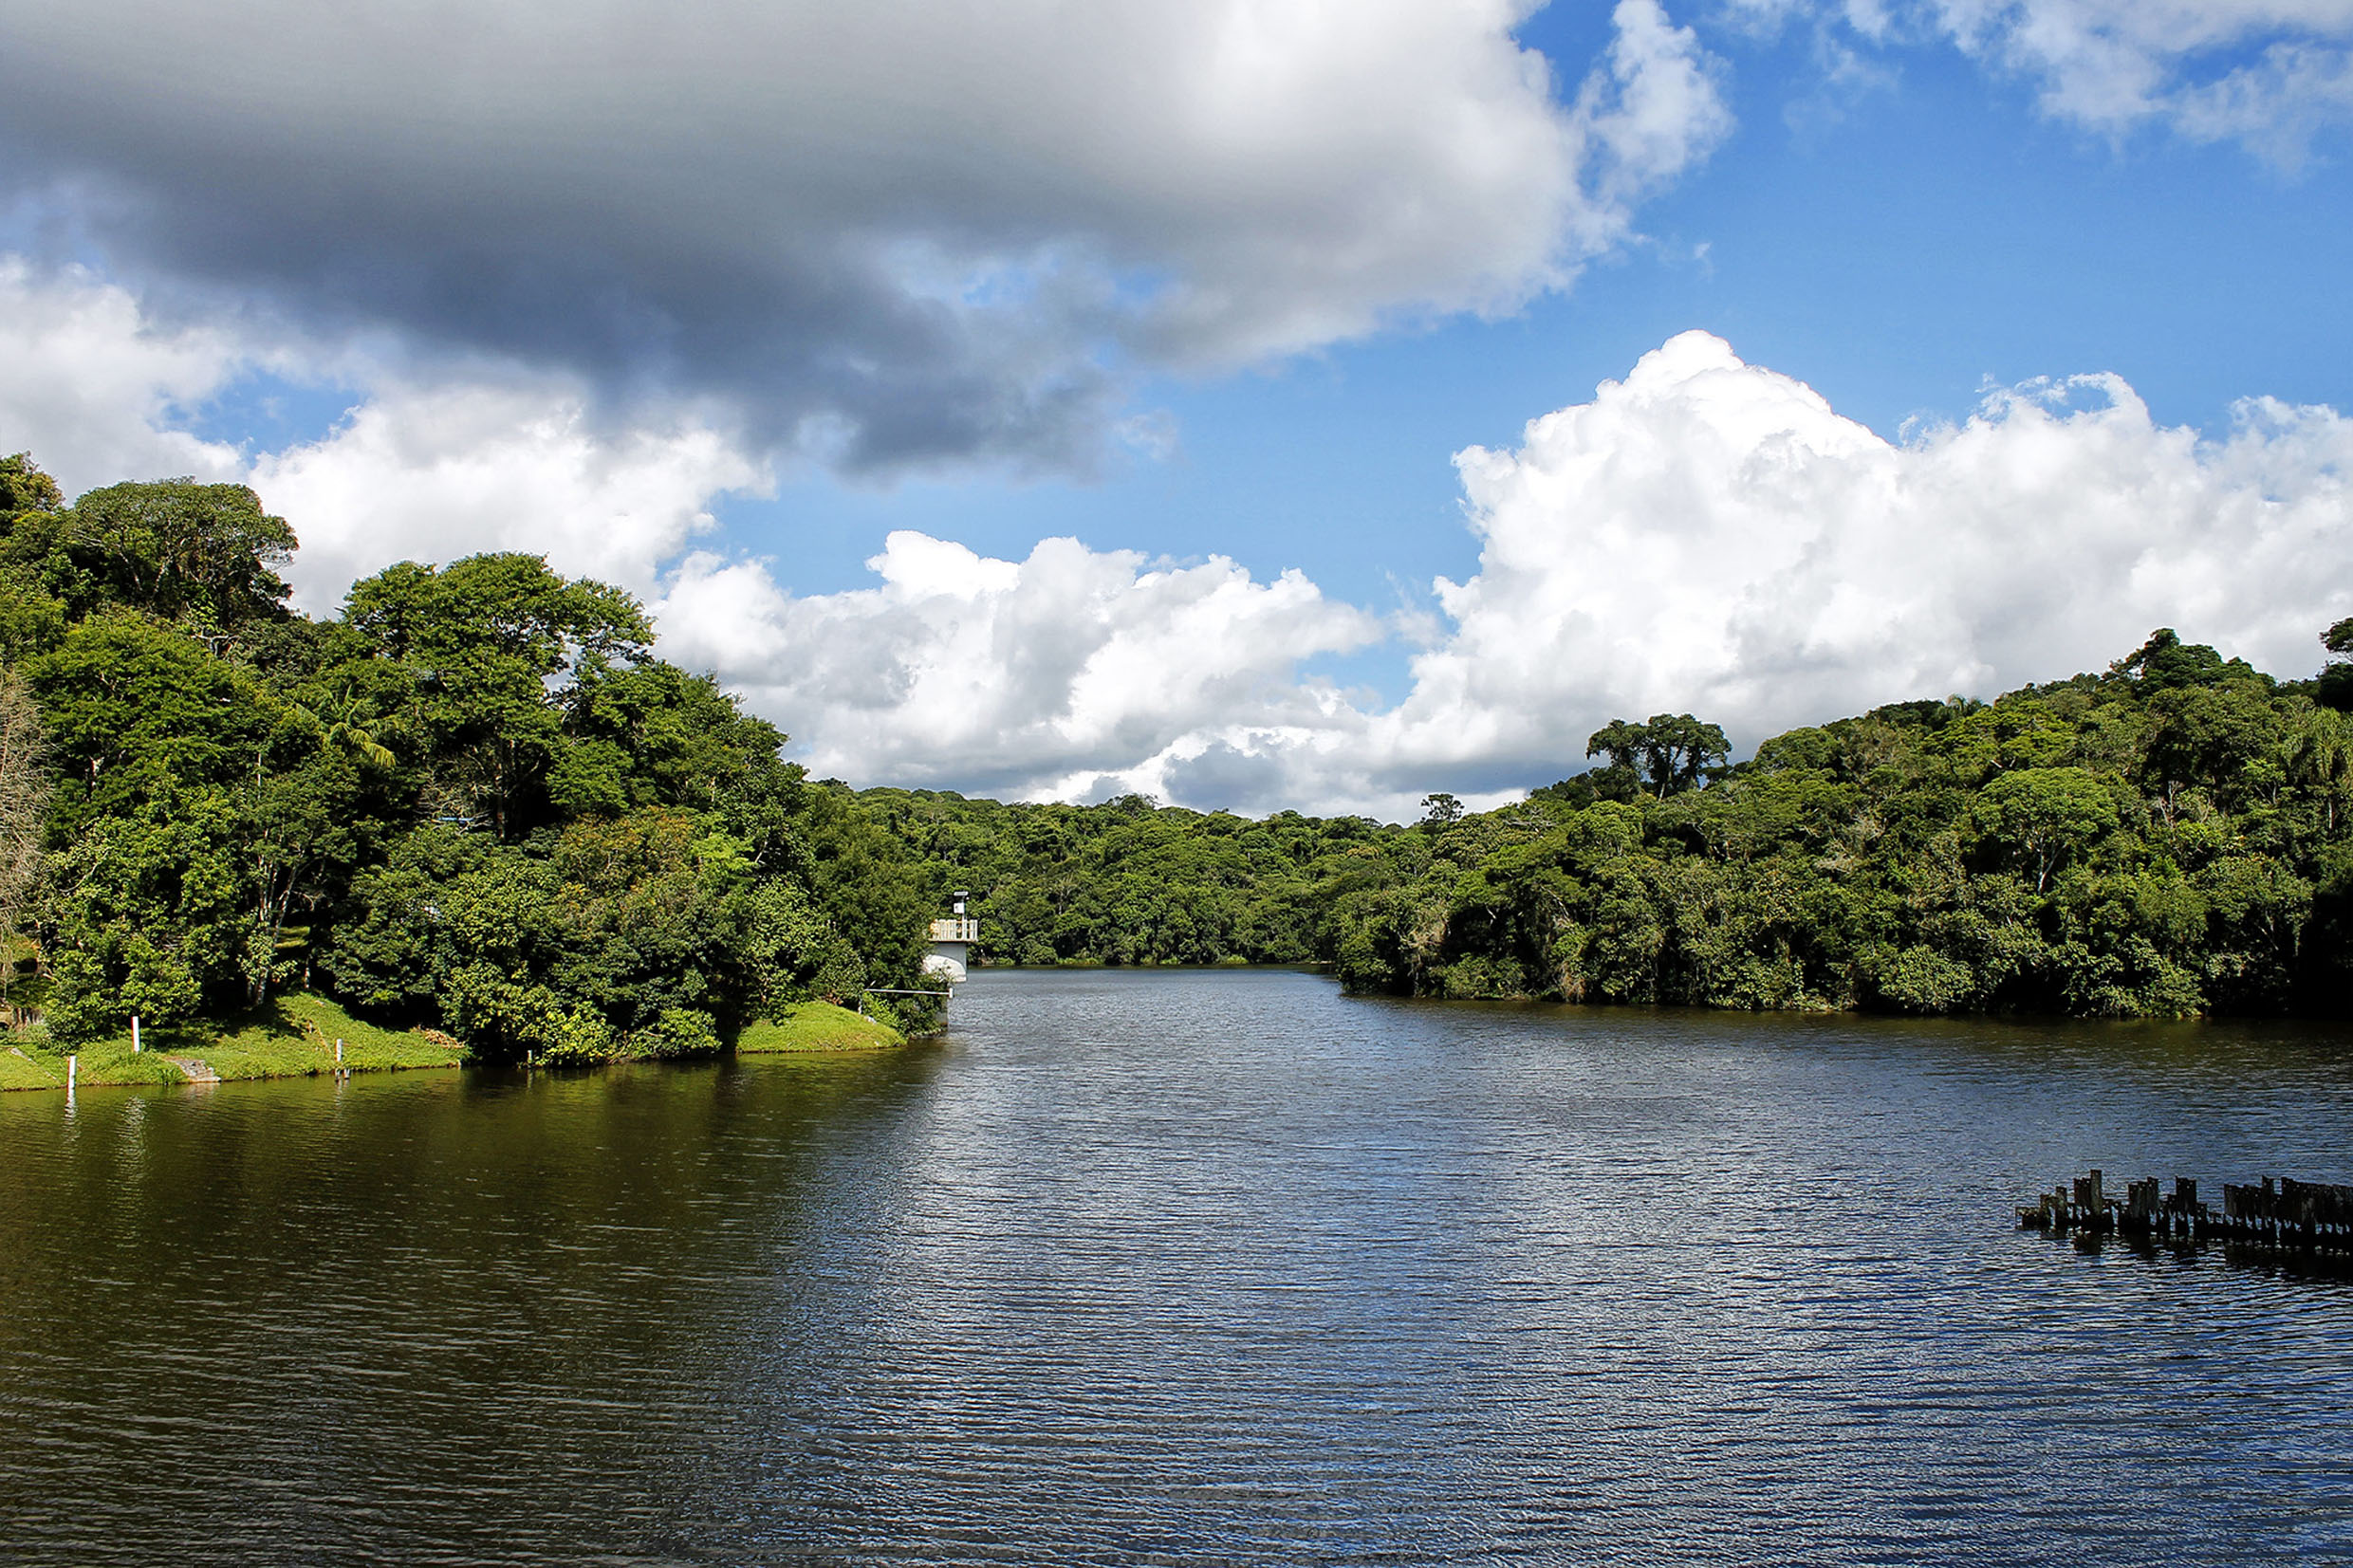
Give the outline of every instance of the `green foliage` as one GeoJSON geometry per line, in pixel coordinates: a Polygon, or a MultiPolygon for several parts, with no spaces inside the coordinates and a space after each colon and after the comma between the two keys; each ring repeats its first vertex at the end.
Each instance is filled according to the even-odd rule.
{"type": "Polygon", "coordinates": [[[808,994],[855,995],[863,978],[858,955],[805,889],[789,879],[756,876],[746,846],[705,818],[670,808],[623,817],[583,819],[534,848],[509,846],[447,826],[424,826],[400,840],[383,867],[357,877],[333,950],[320,959],[341,995],[390,1017],[442,1018],[487,1057],[581,1060],[675,1037],[663,1018],[690,1012],[727,1031],[808,994]]]}
{"type": "Polygon", "coordinates": [[[738,1055],[751,1055],[881,1049],[905,1043],[905,1037],[885,1024],[827,1002],[815,1001],[783,1005],[774,1016],[750,1024],[737,1038],[734,1048],[738,1055]]]}
{"type": "Polygon", "coordinates": [[[436,815],[481,819],[500,839],[514,839],[577,811],[626,808],[627,791],[594,788],[600,762],[613,766],[593,736],[584,747],[566,732],[566,708],[583,697],[574,677],[602,678],[617,661],[632,665],[646,658],[653,633],[640,606],[616,588],[561,578],[536,556],[509,553],[468,558],[439,569],[404,562],[355,585],[346,599],[343,621],[372,658],[407,675],[402,715],[417,747],[437,762],[426,787],[436,815]],[[550,796],[551,778],[560,771],[579,780],[563,801],[550,796]]]}
{"type": "Polygon", "coordinates": [[[52,847],[48,859],[49,1023],[61,1038],[73,1039],[120,1025],[134,1014],[160,1024],[194,1018],[212,1005],[226,1011],[241,999],[250,929],[244,895],[248,869],[231,801],[217,790],[164,790],[119,814],[84,816],[79,837],[52,847]]]}
{"type": "Polygon", "coordinates": [[[1355,819],[1312,820],[1287,811],[1256,822],[1227,813],[1200,813],[1129,796],[1091,806],[998,803],[944,792],[872,789],[853,798],[860,813],[900,859],[888,876],[905,909],[928,918],[952,890],[970,889],[981,936],[977,961],[1017,964],[1207,965],[1232,961],[1297,963],[1332,956],[1343,909],[1417,870],[1427,853],[1424,836],[1355,819]]]}
{"type": "Polygon", "coordinates": [[[908,987],[917,978],[928,923],[941,902],[897,839],[851,793],[837,786],[809,790],[801,836],[814,893],[845,942],[867,959],[867,985],[908,987]]]}
{"type": "Polygon", "coordinates": [[[458,965],[446,975],[447,1021],[480,1054],[495,1060],[533,1060],[556,1065],[581,1065],[606,1060],[614,1054],[614,1030],[592,1007],[567,1002],[545,985],[515,977],[493,964],[476,962],[458,965]]]}
{"type": "Polygon", "coordinates": [[[2035,767],[2007,772],[1993,779],[1979,793],[1971,812],[1970,825],[2030,878],[2034,893],[2043,894],[2060,871],[2079,860],[2120,825],[2117,801],[2098,777],[2083,767],[2035,767]]]}
{"type": "MultiPolygon", "coordinates": [[[[0,664],[0,1009],[8,1006],[16,976],[18,934],[30,905],[45,880],[44,849],[51,795],[46,737],[36,701],[23,677],[0,664]]],[[[0,468],[0,484],[8,478],[5,468],[0,468]]]]}
{"type": "Polygon", "coordinates": [[[217,633],[246,622],[281,617],[289,589],[273,569],[290,560],[297,541],[285,520],[265,513],[255,491],[239,485],[203,485],[183,479],[148,483],[123,483],[83,495],[66,515],[65,548],[70,559],[88,573],[89,591],[110,602],[217,633]]]}
{"type": "Polygon", "coordinates": [[[676,1060],[716,1054],[722,1046],[712,1016],[695,1008],[664,1008],[651,1023],[627,1037],[622,1053],[630,1057],[650,1060],[676,1060]]]}
{"type": "Polygon", "coordinates": [[[2353,987],[2353,851],[2344,825],[2353,747],[2344,716],[2233,660],[2163,632],[2108,671],[1978,703],[1955,699],[1898,705],[1767,740],[1754,758],[1697,788],[1688,763],[1655,767],[1642,750],[1646,727],[1620,723],[1593,737],[1612,768],[1539,790],[1527,806],[1463,820],[1436,838],[1429,865],[1413,878],[1347,905],[1330,953],[1350,987],[1437,995],[1523,995],[1742,1007],[1870,1007],[1918,1014],[2014,1009],[2101,1016],[2343,1010],[2353,987]],[[1640,771],[1652,789],[1603,791],[1640,771]]]}
{"type": "Polygon", "coordinates": [[[1729,742],[1720,728],[1686,714],[1658,714],[1640,726],[1618,718],[1587,739],[1586,757],[1605,756],[1610,769],[1638,777],[1648,784],[1651,793],[1660,798],[1697,786],[1708,769],[1729,759],[1729,742]]]}
{"type": "Polygon", "coordinates": [[[2346,618],[2332,624],[2320,637],[2329,658],[2316,679],[2317,700],[2338,710],[2353,710],[2353,618],[2346,618]]]}
{"type": "Polygon", "coordinates": [[[558,575],[535,555],[485,554],[436,567],[402,563],[356,584],[333,621],[290,615],[278,573],[296,541],[247,489],[179,482],[113,486],[64,506],[54,485],[23,456],[0,460],[0,651],[23,668],[0,670],[0,747],[10,760],[0,842],[8,866],[31,866],[29,895],[0,877],[0,917],[28,925],[36,992],[60,1040],[102,1040],[136,1015],[153,1028],[243,1014],[314,980],[375,1018],[455,1030],[489,1057],[569,1061],[701,1053],[776,1008],[914,976],[931,907],[920,875],[843,790],[814,790],[778,754],[785,737],[704,677],[654,659],[644,609],[621,589],[558,575]]]}
{"type": "Polygon", "coordinates": [[[2183,644],[2172,628],[2161,628],[2139,650],[2118,664],[2117,670],[2136,677],[2142,692],[2148,693],[2190,688],[2210,687],[2233,680],[2262,678],[2243,660],[2224,661],[2213,647],[2183,644]]]}
{"type": "MultiPolygon", "coordinates": [[[[370,1019],[452,1030],[486,1058],[573,1061],[701,1054],[868,987],[919,985],[926,927],[951,890],[971,889],[982,963],[1149,965],[1325,961],[1355,989],[1749,1007],[2059,1011],[2087,1015],[2343,1009],[2353,989],[2353,620],[2326,632],[2322,679],[2288,686],[2163,630],[2107,670],[2003,695],[1901,703],[1772,738],[1734,767],[1723,730],[1685,713],[1610,722],[1586,746],[1602,765],[1486,814],[1435,790],[1417,824],[1193,812],[1132,795],[1086,807],[811,783],[778,756],[784,738],[713,682],[655,658],[646,613],[629,595],[513,553],[391,567],[356,585],[333,620],[291,615],[278,573],[296,541],[249,489],[182,480],[93,490],[72,504],[22,454],[0,460],[0,921],[9,995],[36,997],[60,1041],[103,1042],[134,1014],[159,1030],[264,1014],[286,992],[316,985],[370,1019]]],[[[929,1025],[932,1003],[874,1003],[909,1031],[929,1025]]]]}
{"type": "Polygon", "coordinates": [[[29,660],[26,672],[41,703],[59,786],[58,829],[69,838],[94,822],[197,786],[226,784],[250,768],[264,728],[251,670],[211,655],[200,641],[128,610],[109,608],[75,625],[55,651],[29,660]]]}

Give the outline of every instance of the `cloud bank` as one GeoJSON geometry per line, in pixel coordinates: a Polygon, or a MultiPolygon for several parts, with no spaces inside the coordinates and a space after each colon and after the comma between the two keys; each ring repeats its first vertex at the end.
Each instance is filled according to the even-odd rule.
{"type": "Polygon", "coordinates": [[[1022,563],[984,560],[948,542],[900,532],[872,563],[881,587],[794,599],[752,562],[689,561],[661,608],[673,653],[715,668],[807,740],[821,773],[1029,796],[1090,798],[1131,786],[1196,805],[1404,813],[1428,789],[1492,798],[1581,769],[1584,737],[1613,716],[1689,710],[1724,723],[1744,747],[1782,729],[1918,695],[1982,694],[2108,664],[2162,623],[2291,675],[2317,664],[2316,632],[2353,608],[2353,423],[2330,410],[2248,401],[2220,439],[2159,425],[2120,378],[2097,375],[2002,391],[1965,422],[1894,443],[1840,415],[1801,381],[1740,360],[1720,339],[1687,332],[1582,403],[1532,421],[1517,450],[1459,452],[1467,519],[1483,546],[1474,577],[1435,583],[1438,623],[1413,660],[1411,693],[1384,710],[1297,673],[1317,655],[1358,648],[1377,635],[1368,616],[1325,600],[1298,573],[1263,584],[1222,559],[1188,567],[1048,540],[1022,563]]]}
{"type": "Polygon", "coordinates": [[[1429,789],[1491,799],[1582,768],[1584,736],[1612,717],[1689,710],[1724,723],[1740,742],[1904,697],[1981,694],[2107,664],[2162,624],[2291,676],[2317,665],[2316,633],[2353,608],[2353,421],[2330,409],[2250,399],[2214,434],[2160,425],[2121,379],[2097,375],[1998,390],[1968,420],[1891,441],[1838,415],[1816,392],[1699,332],[1676,337],[1588,399],[1531,421],[1516,448],[1455,454],[1479,568],[1463,582],[1435,581],[1427,612],[1388,620],[1327,596],[1300,571],[1262,581],[1230,560],[1163,561],[1055,538],[1009,562],[916,532],[890,535],[869,588],[796,596],[762,559],[719,555],[701,541],[714,495],[765,481],[715,421],[689,417],[623,436],[597,429],[588,390],[562,377],[488,376],[424,393],[390,384],[318,440],[257,454],[167,428],[175,405],[203,399],[257,362],[232,336],[157,323],[115,284],[0,266],[0,426],[57,469],[80,464],[92,481],[172,470],[253,482],[305,540],[293,572],[306,608],[330,611],[351,580],[398,559],[521,547],[640,592],[656,609],[667,655],[715,672],[789,730],[819,774],[1032,798],[1093,799],[1132,787],[1197,805],[1407,814],[1429,789]],[[1314,673],[1333,659],[1388,640],[1413,647],[1408,694],[1387,707],[1314,673]]]}
{"type": "Polygon", "coordinates": [[[1635,202],[1705,154],[1729,125],[1707,58],[1654,0],[1620,0],[1606,54],[1566,89],[1512,35],[1525,1],[1144,0],[1106,8],[1041,1],[865,0],[857,6],[724,0],[682,9],[636,0],[519,0],[493,7],[425,0],[359,12],[287,0],[0,0],[0,185],[31,231],[102,255],[157,308],[312,344],[374,341],[412,385],[490,358],[580,384],[588,418],[721,412],[747,453],[800,452],[854,471],[976,459],[1030,469],[1083,470],[1095,460],[1133,368],[1214,372],[1333,343],[1419,317],[1510,310],[1626,237],[1635,202]]]}
{"type": "Polygon", "coordinates": [[[723,419],[675,406],[664,419],[615,430],[595,419],[592,390],[574,378],[484,366],[422,386],[386,378],[322,438],[259,453],[176,429],[188,413],[252,374],[305,369],[308,363],[218,323],[174,324],[157,320],[126,288],[79,268],[41,272],[19,258],[0,257],[0,350],[10,369],[0,380],[0,430],[10,450],[27,449],[72,492],[129,476],[186,475],[255,484],[272,508],[298,521],[304,546],[289,574],[301,608],[331,614],[350,582],[399,559],[443,560],[489,549],[545,552],[565,568],[651,594],[664,566],[712,523],[707,507],[717,493],[765,486],[767,470],[727,438],[723,419]]]}
{"type": "Polygon", "coordinates": [[[765,713],[791,715],[812,741],[812,764],[822,772],[1022,797],[1094,798],[1135,782],[1158,784],[1159,769],[1215,736],[1261,736],[1272,744],[1358,726],[1362,717],[1326,685],[1298,679],[1303,660],[1364,647],[1383,636],[1376,618],[1327,599],[1296,570],[1264,583],[1224,557],[1188,565],[1089,549],[1072,538],[1044,540],[1020,563],[982,558],[959,544],[900,530],[870,563],[880,587],[794,599],[778,588],[761,563],[690,557],[658,607],[665,654],[719,672],[765,713]]]}

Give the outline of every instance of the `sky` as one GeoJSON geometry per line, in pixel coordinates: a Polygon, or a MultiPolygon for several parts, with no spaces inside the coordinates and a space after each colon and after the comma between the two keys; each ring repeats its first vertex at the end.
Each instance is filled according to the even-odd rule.
{"type": "Polygon", "coordinates": [[[1584,737],[1613,717],[1695,711],[1739,745],[1893,700],[1998,691],[2107,665],[2163,625],[2289,677],[2319,664],[2318,632],[2353,610],[2352,0],[1361,0],[787,4],[408,0],[360,13],[273,0],[0,0],[0,451],[28,450],[68,490],[176,473],[250,483],[305,542],[289,575],[301,608],[331,615],[353,581],[396,561],[521,548],[642,597],[669,658],[718,674],[820,776],[1027,799],[1098,800],[1133,789],[1202,809],[1351,811],[1404,820],[1436,789],[1485,805],[1584,768],[1584,737]]]}

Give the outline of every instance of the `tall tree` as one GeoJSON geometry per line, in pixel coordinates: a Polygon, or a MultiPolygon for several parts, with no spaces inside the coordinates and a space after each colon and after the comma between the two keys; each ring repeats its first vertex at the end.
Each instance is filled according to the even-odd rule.
{"type": "Polygon", "coordinates": [[[2353,724],[2344,713],[2330,708],[2316,708],[2297,717],[2286,747],[2287,769],[2291,780],[2318,799],[2323,806],[2324,832],[2333,834],[2342,803],[2353,786],[2353,724]]]}
{"type": "Polygon", "coordinates": [[[27,682],[14,671],[0,665],[0,1005],[4,1005],[15,966],[13,945],[31,897],[40,884],[50,790],[46,741],[38,709],[27,682]]]}
{"type": "Polygon", "coordinates": [[[122,483],[79,497],[70,513],[69,549],[94,563],[111,599],[168,618],[186,618],[205,630],[229,631],[248,621],[283,617],[289,589],[274,570],[290,560],[298,541],[285,519],[265,513],[258,495],[248,487],[176,479],[149,483],[122,483]]]}
{"type": "Polygon", "coordinates": [[[404,562],[355,585],[345,601],[344,623],[361,636],[375,656],[404,666],[413,677],[413,718],[436,764],[434,786],[453,816],[483,816],[501,839],[513,839],[548,821],[547,780],[563,747],[565,710],[572,684],[583,673],[636,664],[649,655],[654,633],[641,606],[623,591],[593,581],[566,581],[536,555],[504,553],[470,557],[439,569],[404,562]]]}
{"type": "Polygon", "coordinates": [[[1721,729],[1687,714],[1655,714],[1643,725],[1617,719],[1589,737],[1585,756],[1604,755],[1611,768],[1628,772],[1649,784],[1649,793],[1659,799],[1697,786],[1707,770],[1729,758],[1729,742],[1721,729]]]}
{"type": "Polygon", "coordinates": [[[2320,700],[2331,707],[2341,710],[2353,710],[2353,616],[2336,621],[2320,637],[2329,658],[2317,678],[2320,700]]]}

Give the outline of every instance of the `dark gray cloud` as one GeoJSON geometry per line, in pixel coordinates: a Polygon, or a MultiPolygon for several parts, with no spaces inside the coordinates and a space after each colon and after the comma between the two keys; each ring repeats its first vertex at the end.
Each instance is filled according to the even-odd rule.
{"type": "Polygon", "coordinates": [[[1619,50],[1573,103],[1510,38],[1517,4],[1363,0],[1347,7],[1259,7],[1241,0],[1159,0],[1112,7],[891,0],[833,4],[427,3],[358,10],[278,0],[0,0],[0,164],[14,191],[67,216],[120,276],[202,311],[236,301],[310,333],[385,330],[415,356],[489,355],[587,373],[608,396],[718,397],[739,411],[755,442],[794,444],[855,470],[970,457],[1068,468],[1092,454],[1125,376],[1140,365],[1213,370],[1364,333],[1403,313],[1509,308],[1619,236],[1632,190],[1696,155],[1720,119],[1691,46],[1647,0],[1621,5],[1619,50]]]}
{"type": "Polygon", "coordinates": [[[1211,744],[1195,757],[1171,762],[1164,771],[1164,786],[1171,801],[1204,810],[1225,810],[1258,818],[1294,804],[1293,781],[1282,756],[1266,753],[1251,754],[1221,741],[1211,744]]]}

